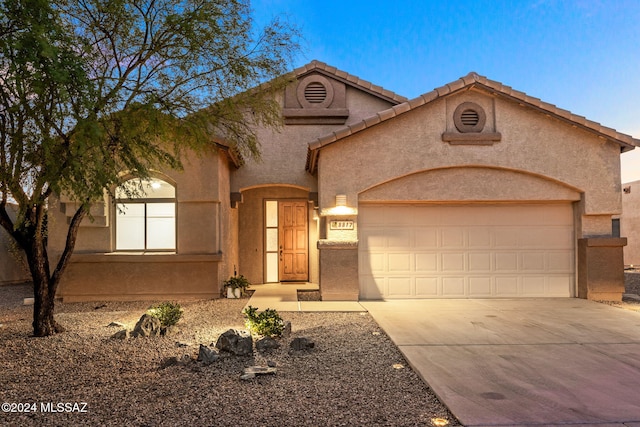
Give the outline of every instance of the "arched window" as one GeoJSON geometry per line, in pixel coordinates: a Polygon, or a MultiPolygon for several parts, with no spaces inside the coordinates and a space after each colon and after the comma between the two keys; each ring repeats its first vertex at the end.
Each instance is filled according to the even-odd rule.
{"type": "Polygon", "coordinates": [[[176,196],[175,187],[169,183],[157,178],[145,180],[135,178],[127,181],[116,189],[116,250],[124,250],[174,251],[176,247],[176,196]]]}

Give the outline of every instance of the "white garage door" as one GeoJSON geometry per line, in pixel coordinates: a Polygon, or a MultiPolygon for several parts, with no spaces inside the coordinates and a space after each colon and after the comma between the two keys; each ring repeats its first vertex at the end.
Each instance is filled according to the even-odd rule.
{"type": "Polygon", "coordinates": [[[475,205],[453,206],[413,205],[359,205],[359,270],[361,299],[424,298],[558,297],[571,297],[574,285],[574,239],[573,212],[570,204],[523,205],[475,205]]]}

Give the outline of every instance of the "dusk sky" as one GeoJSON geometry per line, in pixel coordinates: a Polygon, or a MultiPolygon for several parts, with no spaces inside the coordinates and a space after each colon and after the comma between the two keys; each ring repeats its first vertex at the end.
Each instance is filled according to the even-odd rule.
{"type": "MultiPolygon", "coordinates": [[[[263,24],[274,16],[283,15],[299,26],[305,39],[305,49],[295,65],[299,66],[316,59],[409,98],[414,97],[462,77],[472,71],[624,133],[640,139],[640,0],[566,0],[505,1],[489,0],[461,1],[397,0],[373,1],[252,0],[256,21],[263,24]]],[[[640,180],[640,147],[622,156],[622,182],[640,180]]]]}

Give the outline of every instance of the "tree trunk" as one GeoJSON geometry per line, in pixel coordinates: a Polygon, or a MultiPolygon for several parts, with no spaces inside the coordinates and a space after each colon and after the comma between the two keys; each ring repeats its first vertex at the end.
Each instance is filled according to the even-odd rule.
{"type": "MultiPolygon", "coordinates": [[[[46,336],[65,331],[53,318],[56,292],[59,283],[72,255],[80,225],[88,210],[88,200],[76,210],[67,231],[67,237],[65,247],[54,271],[51,275],[47,248],[47,233],[36,235],[32,247],[33,258],[28,257],[31,271],[34,282],[34,320],[33,324],[35,336],[46,336]]],[[[43,218],[46,223],[46,211],[43,211],[43,218]]]]}
{"type": "Polygon", "coordinates": [[[52,335],[64,331],[64,328],[57,323],[54,319],[54,314],[55,294],[52,294],[49,290],[49,285],[48,281],[37,283],[34,280],[34,305],[33,326],[34,336],[40,337],[52,335]]]}
{"type": "Polygon", "coordinates": [[[49,265],[46,250],[42,247],[37,247],[45,244],[39,238],[32,245],[32,249],[27,257],[33,281],[34,295],[33,328],[34,336],[40,337],[52,335],[59,332],[65,331],[54,319],[55,291],[56,286],[51,279],[49,273],[49,265]]]}

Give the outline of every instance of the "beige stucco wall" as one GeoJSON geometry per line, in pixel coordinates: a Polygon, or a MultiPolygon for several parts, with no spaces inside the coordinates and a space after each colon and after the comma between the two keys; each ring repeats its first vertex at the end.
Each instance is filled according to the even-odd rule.
{"type": "MultiPolygon", "coordinates": [[[[85,221],[79,230],[76,249],[59,288],[59,295],[67,300],[101,299],[150,299],[175,296],[194,298],[219,296],[222,282],[229,276],[233,268],[235,244],[230,230],[234,220],[230,210],[230,164],[225,153],[214,149],[200,154],[190,153],[183,159],[184,171],[165,170],[154,175],[175,185],[177,206],[176,253],[148,254],[115,252],[115,233],[114,226],[115,208],[109,199],[93,208],[98,214],[94,222],[85,221]]],[[[68,219],[73,213],[71,204],[66,203],[54,202],[58,208],[52,210],[50,251],[55,262],[63,247],[68,219]]]]}
{"type": "Polygon", "coordinates": [[[620,217],[620,226],[621,236],[627,237],[628,243],[624,250],[624,265],[640,265],[640,181],[623,184],[622,187],[626,189],[622,194],[622,214],[620,217]]]}
{"type": "MultiPolygon", "coordinates": [[[[320,155],[318,169],[321,210],[333,207],[336,194],[346,194],[351,203],[355,203],[364,191],[403,176],[450,167],[448,174],[457,173],[462,168],[471,167],[476,175],[480,168],[501,169],[539,178],[535,181],[553,183],[555,187],[563,187],[573,195],[580,194],[584,197],[582,214],[584,223],[590,224],[589,232],[593,235],[611,235],[610,216],[621,212],[619,146],[552,118],[480,91],[472,90],[426,105],[323,148],[320,155]],[[442,133],[452,130],[452,112],[458,104],[468,101],[476,102],[487,110],[487,123],[495,122],[495,131],[501,133],[501,140],[491,145],[452,145],[442,140],[442,133]],[[592,215],[600,218],[594,222],[588,218],[592,215]],[[608,216],[609,221],[602,221],[602,215],[608,216]]],[[[502,197],[517,200],[542,198],[539,187],[521,187],[506,185],[501,186],[502,197]]],[[[435,185],[439,184],[446,190],[448,178],[444,174],[435,185]]]]}
{"type": "MultiPolygon", "coordinates": [[[[20,283],[30,280],[30,276],[25,258],[17,245],[10,235],[0,226],[0,284],[20,283]]],[[[7,211],[12,220],[16,218],[16,206],[9,204],[7,207],[7,211]]]]}

